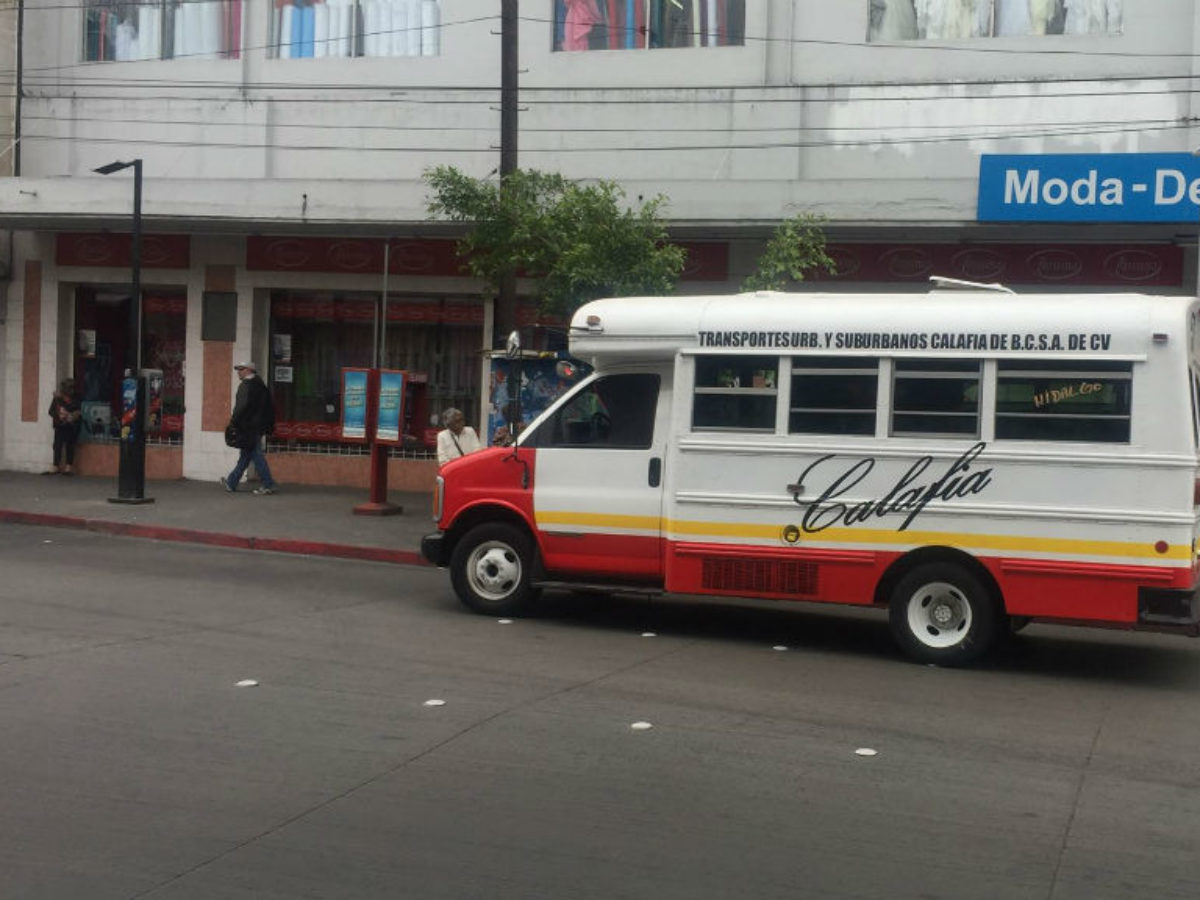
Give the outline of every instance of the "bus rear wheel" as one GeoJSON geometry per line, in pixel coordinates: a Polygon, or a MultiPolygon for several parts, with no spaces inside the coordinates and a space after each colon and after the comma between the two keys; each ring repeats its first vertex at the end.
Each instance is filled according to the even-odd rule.
{"type": "Polygon", "coordinates": [[[470,610],[487,615],[521,615],[530,612],[540,592],[530,585],[533,555],[532,544],[528,535],[517,527],[504,523],[486,523],[474,527],[458,541],[452,553],[449,566],[452,585],[460,599],[470,610]]]}
{"type": "Polygon", "coordinates": [[[975,661],[992,647],[996,640],[1001,619],[998,601],[978,577],[964,566],[951,562],[936,562],[918,566],[901,578],[893,590],[889,605],[889,620],[894,637],[905,652],[919,662],[944,666],[961,666],[975,661]]]}

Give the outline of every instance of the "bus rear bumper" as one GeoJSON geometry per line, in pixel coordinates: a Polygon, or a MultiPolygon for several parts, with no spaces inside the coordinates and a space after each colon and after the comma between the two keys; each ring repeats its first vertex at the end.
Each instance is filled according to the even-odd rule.
{"type": "Polygon", "coordinates": [[[1146,630],[1167,631],[1193,636],[1200,636],[1200,598],[1195,587],[1188,589],[1178,589],[1139,587],[1138,592],[1138,627],[1146,630]]]}

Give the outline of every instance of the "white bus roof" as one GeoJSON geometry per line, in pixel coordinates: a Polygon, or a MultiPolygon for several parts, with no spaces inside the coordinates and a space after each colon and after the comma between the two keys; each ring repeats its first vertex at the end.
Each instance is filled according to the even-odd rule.
{"type": "Polygon", "coordinates": [[[1189,346],[1194,297],[1127,294],[1013,294],[981,289],[898,294],[798,293],[764,292],[714,296],[633,297],[597,300],[580,307],[571,320],[571,353],[582,359],[616,358],[643,359],[673,357],[677,352],[728,352],[771,355],[802,353],[1021,357],[1030,356],[1144,358],[1156,333],[1189,346]]]}

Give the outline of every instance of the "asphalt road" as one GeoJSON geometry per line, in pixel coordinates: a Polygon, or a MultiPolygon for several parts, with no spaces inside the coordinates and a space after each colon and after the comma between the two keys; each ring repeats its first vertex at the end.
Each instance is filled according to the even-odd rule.
{"type": "Polygon", "coordinates": [[[567,600],[553,616],[508,624],[464,612],[438,570],[232,551],[18,526],[0,526],[0,898],[690,898],[1196,898],[1200,887],[1200,643],[1179,638],[1032,626],[1006,655],[987,668],[959,672],[913,665],[892,648],[882,616],[804,607],[737,607],[629,600],[602,603],[567,600]]]}

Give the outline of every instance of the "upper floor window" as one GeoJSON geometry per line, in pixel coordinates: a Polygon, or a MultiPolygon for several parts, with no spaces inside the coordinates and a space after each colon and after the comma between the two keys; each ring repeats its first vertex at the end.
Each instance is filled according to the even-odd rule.
{"type": "Polygon", "coordinates": [[[1123,0],[867,0],[870,9],[869,40],[880,41],[917,39],[948,40],[987,37],[1061,35],[1113,35],[1123,33],[1123,0]]]}
{"type": "Polygon", "coordinates": [[[139,0],[135,2],[116,2],[112,0],[84,0],[84,61],[126,61],[183,58],[240,58],[243,0],[139,0]]]}
{"type": "Polygon", "coordinates": [[[270,54],[277,58],[437,56],[440,52],[441,8],[436,0],[277,0],[271,5],[270,54]]]}
{"type": "Polygon", "coordinates": [[[744,44],[745,0],[554,0],[554,49],[562,51],[672,48],[740,45],[744,44]]]}

